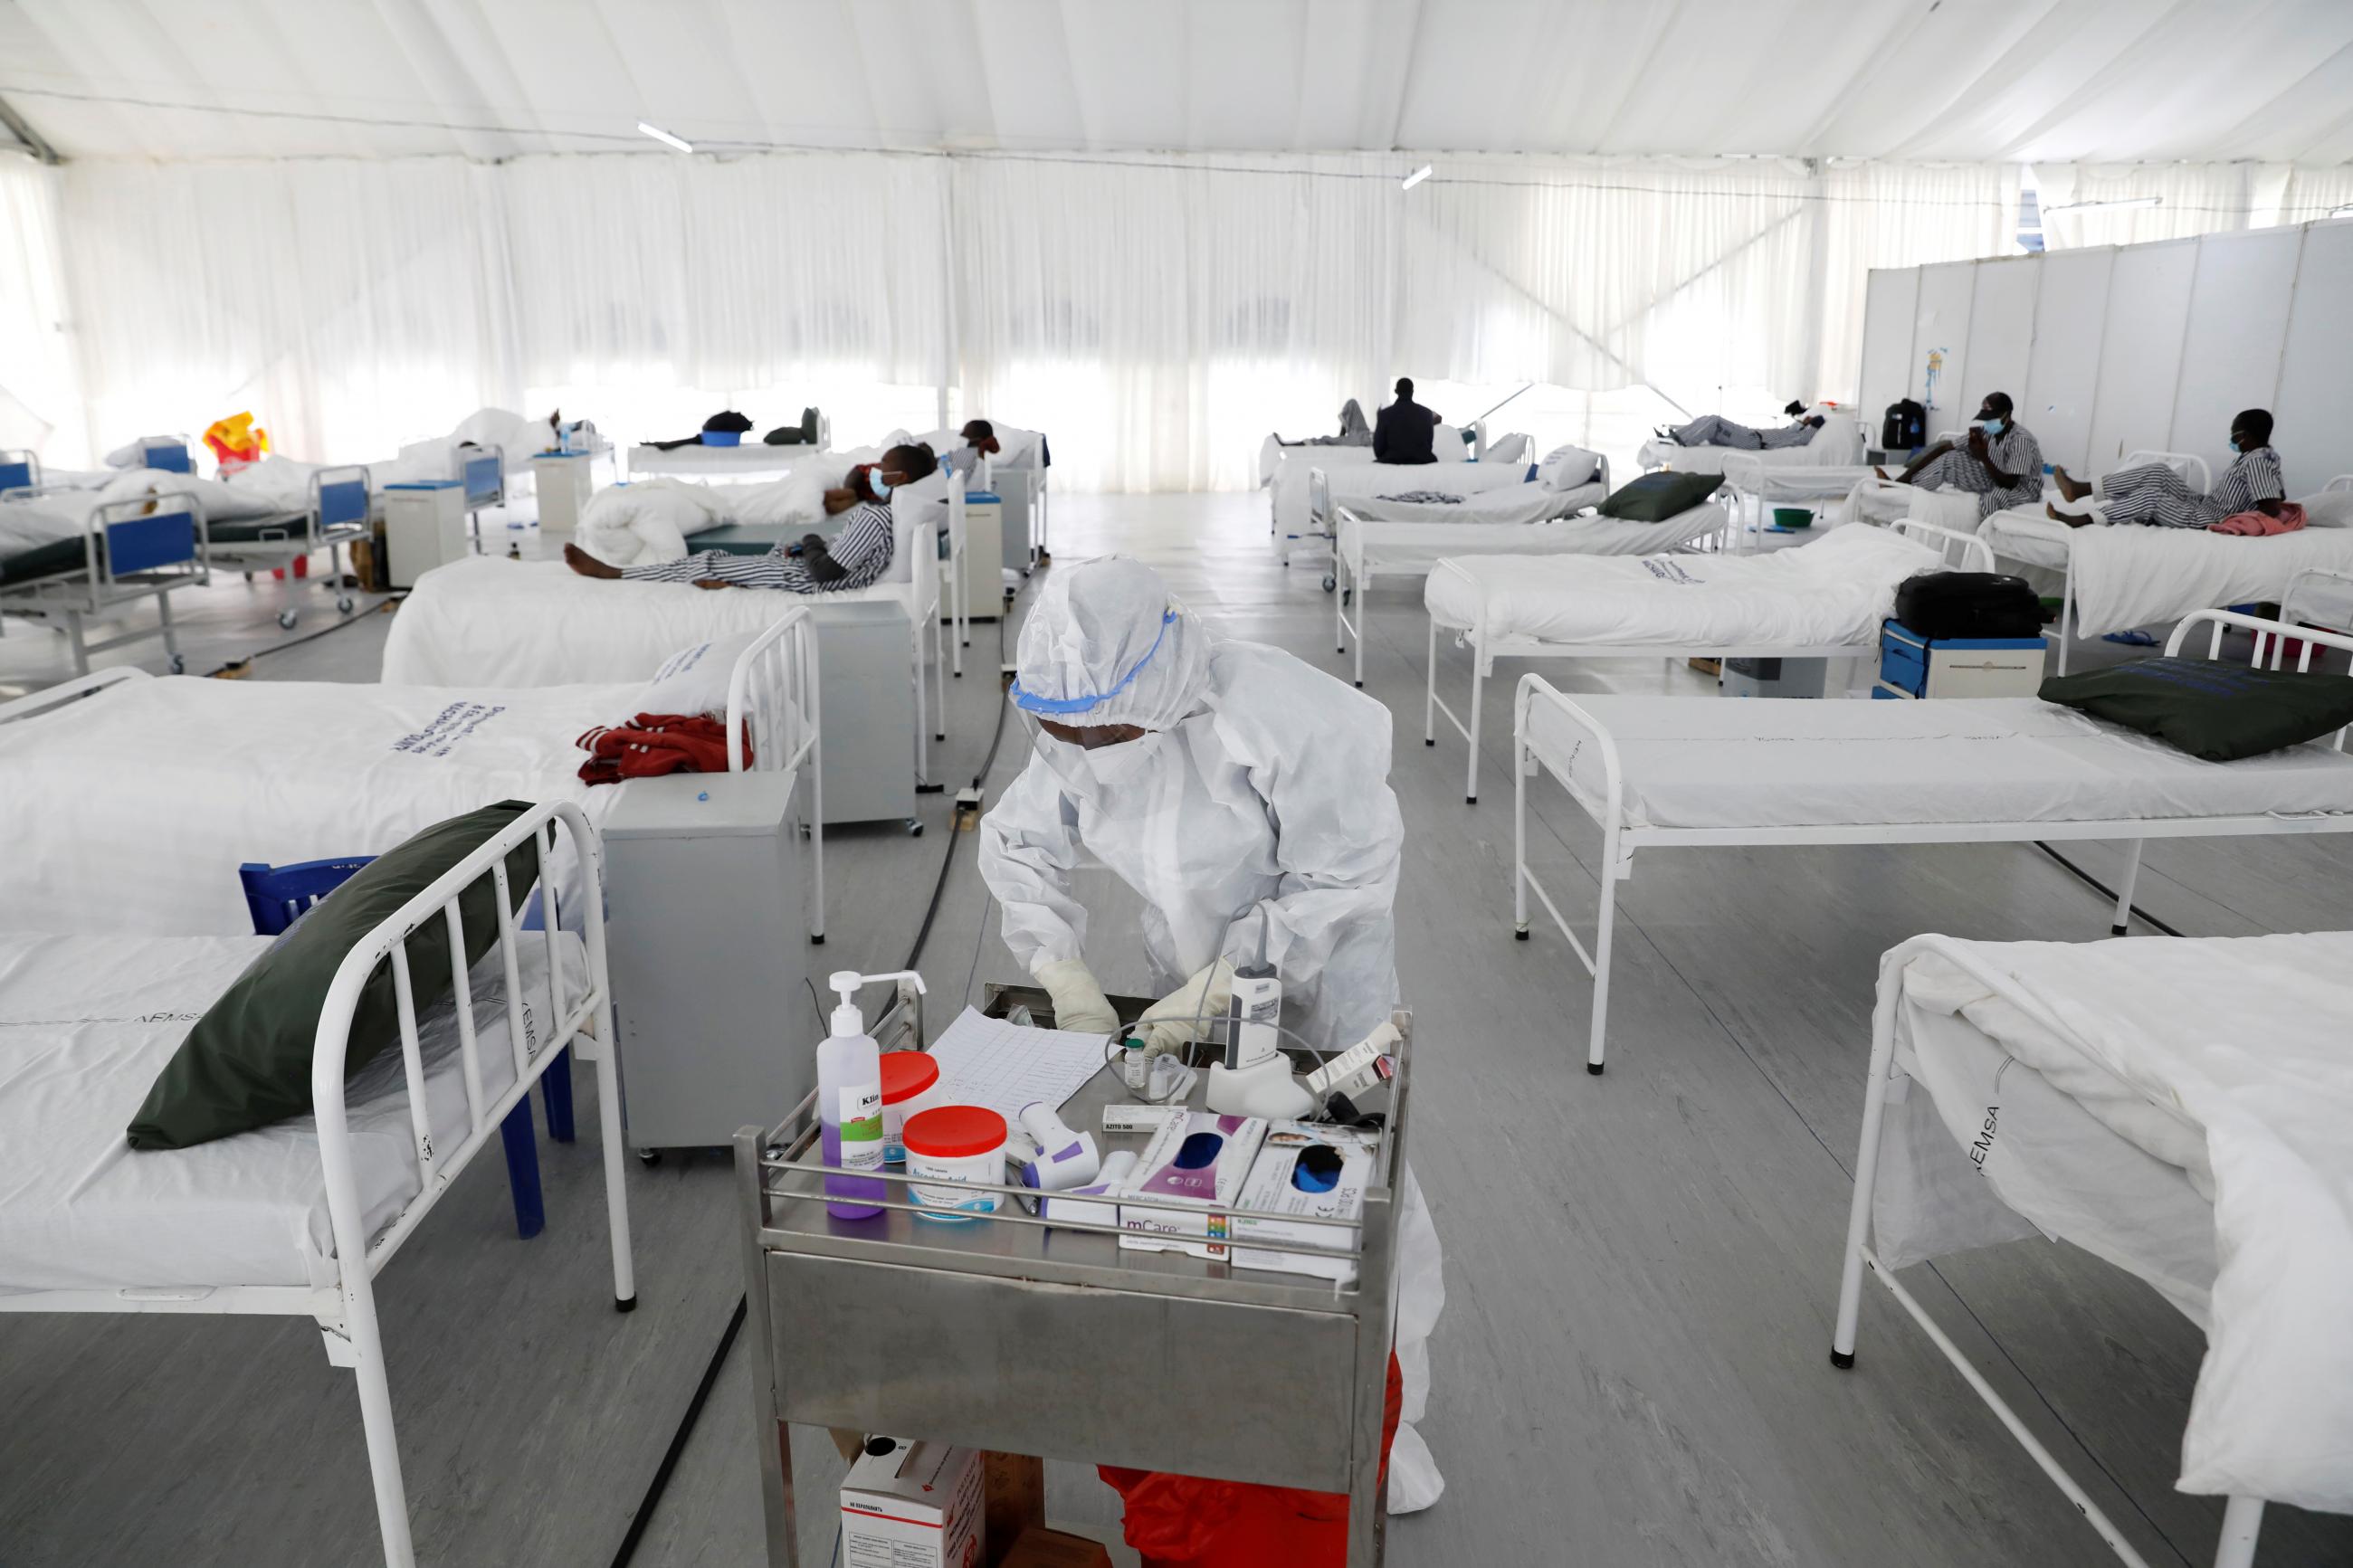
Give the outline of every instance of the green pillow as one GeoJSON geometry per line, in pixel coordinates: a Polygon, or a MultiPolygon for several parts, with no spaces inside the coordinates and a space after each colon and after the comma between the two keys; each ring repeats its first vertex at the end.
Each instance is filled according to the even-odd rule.
{"type": "Polygon", "coordinates": [[[1661,521],[1700,505],[1724,484],[1722,474],[1660,472],[1644,473],[1611,493],[1598,507],[1599,515],[1624,520],[1651,522],[1661,521]]]}
{"type": "MultiPolygon", "coordinates": [[[[432,826],[364,867],[311,909],[243,973],[195,1024],[154,1083],[127,1131],[132,1148],[149,1151],[187,1148],[311,1111],[311,1064],[321,1015],[336,972],[353,946],[414,897],[532,807],[525,802],[505,801],[432,826]]],[[[400,1039],[389,954],[364,985],[347,1040],[346,1078],[400,1039]]],[[[413,999],[419,1016],[452,994],[447,921],[427,919],[406,941],[413,999]]],[[[459,898],[470,966],[494,944],[498,932],[494,882],[487,873],[459,898]]],[[[506,858],[511,896],[519,902],[536,879],[535,851],[528,839],[506,858]]]]}
{"type": "Polygon", "coordinates": [[[2152,658],[2093,671],[2045,679],[2040,697],[2160,740],[2195,756],[2213,762],[2228,762],[2314,741],[2353,722],[2353,676],[2260,669],[2250,666],[2179,658],[2152,658]]]}

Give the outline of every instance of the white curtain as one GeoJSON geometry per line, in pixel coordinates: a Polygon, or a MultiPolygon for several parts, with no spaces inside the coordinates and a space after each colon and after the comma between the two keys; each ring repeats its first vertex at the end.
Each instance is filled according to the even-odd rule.
{"type": "Polygon", "coordinates": [[[51,466],[79,467],[90,461],[71,336],[63,254],[59,240],[59,172],[27,159],[0,158],[0,448],[30,448],[51,466]]]}
{"type": "MultiPolygon", "coordinates": [[[[1525,383],[1567,391],[1555,416],[1615,430],[1706,410],[1767,422],[1788,399],[1852,396],[1867,269],[2007,252],[2015,241],[2016,167],[1482,157],[1439,158],[1433,179],[1401,190],[1413,154],[1121,156],[837,153],[714,158],[662,154],[148,165],[78,161],[59,174],[26,165],[0,183],[12,240],[0,242],[0,416],[59,426],[101,447],[251,408],[291,456],[368,461],[489,403],[541,414],[554,398],[624,440],[681,434],[719,405],[786,423],[815,402],[849,440],[929,424],[939,405],[1050,432],[1060,479],[1075,489],[1135,490],[1245,487],[1262,436],[1326,431],[1348,396],[1376,406],[1397,374],[1456,385],[1462,417],[1525,383]],[[48,214],[61,205],[68,314],[59,303],[48,214]]],[[[2343,172],[2163,164],[2042,170],[2045,202],[2158,194],[2159,208],[2087,209],[2068,244],[2147,237],[2139,226],[2243,226],[2253,205],[2295,222],[2353,196],[2343,172]]]]}
{"type": "Polygon", "coordinates": [[[160,165],[72,163],[64,180],[66,240],[93,442],[102,448],[146,433],[198,432],[214,419],[246,409],[257,414],[278,450],[312,460],[364,460],[389,456],[402,441],[444,432],[476,406],[513,403],[512,308],[502,254],[495,167],[447,159],[160,165]]]}
{"type": "Polygon", "coordinates": [[[2034,165],[2046,248],[2055,249],[2147,242],[2248,227],[2259,202],[2256,190],[2265,166],[2253,163],[2039,164],[2034,165]]]}

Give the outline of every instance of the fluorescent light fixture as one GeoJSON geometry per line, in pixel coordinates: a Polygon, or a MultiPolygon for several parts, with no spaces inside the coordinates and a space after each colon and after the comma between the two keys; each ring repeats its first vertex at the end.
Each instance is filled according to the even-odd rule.
{"type": "Polygon", "coordinates": [[[1433,172],[1432,165],[1425,164],[1416,171],[1405,177],[1401,184],[1401,189],[1409,191],[1430,177],[1433,172]]]}
{"type": "Polygon", "coordinates": [[[2100,208],[2155,208],[2162,205],[2164,199],[2161,195],[2152,195],[2108,200],[2092,200],[2065,204],[2042,208],[2044,214],[2100,208]]]}
{"type": "Polygon", "coordinates": [[[637,130],[643,134],[665,144],[681,153],[691,153],[694,151],[693,145],[675,134],[643,121],[637,122],[637,130]]]}

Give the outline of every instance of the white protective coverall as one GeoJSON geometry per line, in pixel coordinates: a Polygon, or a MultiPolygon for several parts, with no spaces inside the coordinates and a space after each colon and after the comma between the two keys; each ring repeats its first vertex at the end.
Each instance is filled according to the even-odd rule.
{"type": "MultiPolygon", "coordinates": [[[[1213,637],[1141,562],[1109,560],[1060,568],[1049,578],[1020,635],[1013,700],[1029,711],[1070,726],[1139,725],[1151,734],[1089,751],[1039,732],[1029,764],[980,824],[979,868],[1001,907],[1005,942],[1029,969],[1082,958],[1088,914],[1071,891],[1071,874],[1092,858],[1143,896],[1145,952],[1164,994],[1220,957],[1240,965],[1264,955],[1282,979],[1284,1025],[1322,1050],[1344,1050],[1386,1022],[1398,999],[1393,910],[1403,834],[1398,804],[1387,784],[1392,721],[1385,707],[1278,648],[1213,637]]],[[[1392,1451],[1388,1507],[1398,1513],[1430,1506],[1444,1484],[1413,1423],[1423,1415],[1430,1378],[1427,1341],[1444,1302],[1440,1252],[1427,1206],[1409,1170],[1403,1182],[1395,1343],[1403,1382],[1403,1416],[1392,1451]]]]}

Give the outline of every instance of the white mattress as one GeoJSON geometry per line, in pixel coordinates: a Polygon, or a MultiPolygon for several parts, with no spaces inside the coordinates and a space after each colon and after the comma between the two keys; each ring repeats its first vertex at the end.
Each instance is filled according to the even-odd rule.
{"type": "Polygon", "coordinates": [[[1726,521],[1723,509],[1709,502],[1656,524],[1586,515],[1532,524],[1438,524],[1378,522],[1343,526],[1342,550],[1359,549],[1379,572],[1400,575],[1411,571],[1428,573],[1440,560],[1500,555],[1643,555],[1678,548],[1719,531],[1726,521]]]}
{"type": "Polygon", "coordinates": [[[1479,491],[1518,484],[1525,481],[1529,465],[1443,461],[1430,464],[1400,465],[1361,461],[1329,467],[1315,460],[1311,455],[1333,449],[1307,447],[1287,452],[1272,480],[1274,518],[1279,530],[1296,533],[1309,526],[1310,469],[1324,468],[1331,499],[1336,504],[1353,504],[1356,500],[1382,495],[1430,489],[1466,496],[1479,491]]]}
{"type": "Polygon", "coordinates": [[[2353,933],[2226,939],[2126,939],[2084,944],[1970,942],[1935,937],[1901,969],[1896,1089],[1883,1130],[1873,1226],[1889,1267],[2038,1232],[2063,1237],[2143,1278],[2206,1331],[2210,1343],[2183,1440],[2182,1489],[2257,1496],[2339,1511],[2353,1508],[2353,1341],[2343,1332],[2343,1304],[2353,1290],[2353,1159],[2342,1131],[2353,1106],[2353,933]]]}
{"type": "Polygon", "coordinates": [[[2309,566],[2353,572],[2353,528],[2315,527],[2276,536],[2238,537],[2200,530],[2097,524],[2076,530],[2051,519],[2038,509],[2002,510],[1987,517],[1978,531],[2000,558],[2052,569],[2064,568],[2073,555],[2078,635],[2088,636],[2169,624],[2198,609],[2280,599],[2294,574],[2309,566]]]}
{"type": "MultiPolygon", "coordinates": [[[[1569,517],[1586,507],[1599,504],[1609,493],[1605,486],[1590,484],[1556,491],[1534,481],[1465,493],[1459,502],[1402,502],[1372,496],[1335,502],[1364,521],[1445,526],[1526,525],[1569,517]]],[[[1419,487],[1444,493],[1453,493],[1444,482],[1435,482],[1419,487]]]]}
{"type": "Polygon", "coordinates": [[[468,556],[424,573],[396,616],[385,645],[381,679],[395,685],[485,685],[511,688],[647,679],[670,653],[708,638],[759,632],[798,608],[844,603],[881,602],[902,605],[913,629],[921,626],[942,599],[937,554],[914,546],[917,525],[900,521],[890,574],[867,588],[814,595],[749,589],[703,590],[688,584],[601,581],[580,576],[559,561],[525,563],[488,556],[468,556]]]}
{"type": "Polygon", "coordinates": [[[1937,551],[1875,528],[1851,526],[1804,545],[1758,555],[1719,553],[1628,557],[1505,555],[1449,560],[1430,574],[1425,590],[1426,606],[1440,626],[1466,628],[1482,625],[1489,637],[1536,639],[1567,645],[1709,648],[1866,647],[1875,641],[1901,582],[1941,564],[1937,551]]]}
{"type": "Polygon", "coordinates": [[[507,690],[330,683],[222,681],[181,677],[130,680],[37,717],[0,724],[0,799],[9,803],[11,846],[0,861],[0,930],[160,935],[229,934],[251,930],[236,872],[244,861],[279,864],[390,849],[426,826],[502,799],[575,801],[596,820],[618,789],[581,783],[576,737],[593,725],[628,717],[643,682],[507,690]]]}
{"type": "MultiPolygon", "coordinates": [[[[314,1120],[308,1116],[183,1151],[133,1152],[123,1131],[192,1026],[272,939],[251,937],[7,936],[0,936],[0,1291],[210,1285],[321,1287],[334,1282],[333,1249],[314,1120]]],[[[347,1081],[346,1101],[363,1218],[371,1237],[391,1224],[419,1192],[401,1053],[396,1046],[347,1081]]],[[[446,1005],[419,1019],[429,1123],[438,1147],[455,1148],[470,1127],[454,1008],[446,1005]]],[[[501,961],[495,947],[475,969],[473,993],[481,1090],[491,1097],[514,1084],[501,961]]],[[[520,972],[534,1031],[552,1016],[544,940],[520,942],[520,972]]],[[[565,1005],[585,994],[587,970],[579,937],[563,933],[565,1005]]]]}
{"type": "Polygon", "coordinates": [[[1860,424],[1850,416],[1831,415],[1810,440],[1800,446],[1767,449],[1687,447],[1653,436],[1639,451],[1638,461],[1644,468],[1662,468],[1681,472],[1723,472],[1727,458],[1773,468],[1809,466],[1822,467],[1851,467],[1860,463],[1865,448],[1860,424]]]}
{"type": "MultiPolygon", "coordinates": [[[[2225,764],[2199,760],[2162,743],[2032,698],[1921,700],[1695,700],[1672,697],[1573,696],[1616,739],[1624,773],[1626,825],[1685,829],[2093,820],[2353,812],[2353,757],[2316,742],[2225,764]]],[[[1542,699],[1530,706],[1530,742],[1535,753],[1597,816],[1607,802],[1599,750],[1575,722],[1542,699]]]]}
{"type": "Polygon", "coordinates": [[[629,448],[628,470],[633,476],[662,474],[711,475],[788,471],[830,455],[815,446],[768,446],[754,437],[734,447],[710,447],[698,444],[665,450],[640,445],[629,448]]]}

